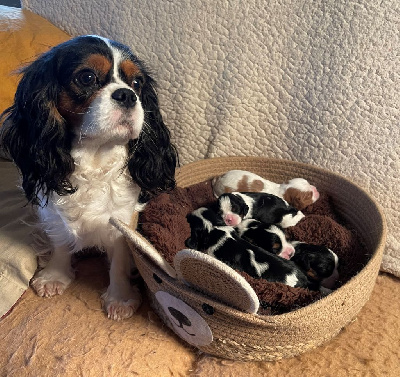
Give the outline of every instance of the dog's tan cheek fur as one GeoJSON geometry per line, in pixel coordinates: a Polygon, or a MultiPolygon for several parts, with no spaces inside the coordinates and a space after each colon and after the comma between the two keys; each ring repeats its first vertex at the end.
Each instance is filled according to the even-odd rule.
{"type": "Polygon", "coordinates": [[[73,127],[79,127],[82,123],[82,119],[88,108],[96,96],[96,94],[91,96],[90,98],[83,103],[78,104],[64,91],[62,91],[59,97],[57,107],[59,112],[69,125],[73,127]]]}
{"type": "Polygon", "coordinates": [[[50,118],[56,119],[55,120],[58,124],[63,123],[64,119],[62,115],[60,113],[58,109],[54,103],[52,103],[49,110],[50,114],[50,118]]]}

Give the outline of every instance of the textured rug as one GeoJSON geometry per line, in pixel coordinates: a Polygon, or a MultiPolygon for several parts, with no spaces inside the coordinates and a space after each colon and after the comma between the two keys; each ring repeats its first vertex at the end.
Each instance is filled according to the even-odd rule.
{"type": "Polygon", "coordinates": [[[186,345],[165,326],[149,306],[147,299],[136,314],[129,320],[118,322],[108,320],[101,309],[99,295],[108,285],[107,263],[100,257],[91,257],[77,261],[77,278],[70,288],[61,296],[45,299],[36,296],[29,288],[6,318],[0,321],[0,331],[3,340],[0,344],[0,377],[53,376],[73,377],[77,376],[96,377],[105,375],[110,377],[131,376],[157,377],[170,376],[263,376],[268,375],[280,377],[295,376],[400,376],[400,346],[399,342],[400,326],[399,304],[400,300],[400,283],[398,279],[384,273],[379,274],[372,296],[355,321],[349,325],[333,340],[318,348],[295,358],[272,362],[232,362],[204,355],[186,345]]]}

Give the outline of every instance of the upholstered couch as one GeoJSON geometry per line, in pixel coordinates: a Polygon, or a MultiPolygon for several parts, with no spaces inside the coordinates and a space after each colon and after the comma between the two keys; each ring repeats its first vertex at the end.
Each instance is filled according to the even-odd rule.
{"type": "MultiPolygon", "coordinates": [[[[138,4],[135,13],[131,1],[123,1],[112,8],[72,1],[63,4],[51,1],[23,1],[24,6],[42,14],[61,28],[28,10],[0,7],[0,78],[0,112],[11,105],[18,79],[14,71],[54,45],[80,33],[95,33],[123,40],[147,60],[158,78],[161,105],[184,164],[198,159],[223,155],[262,155],[287,158],[320,165],[348,176],[375,195],[387,215],[389,228],[389,247],[381,269],[399,275],[399,198],[395,190],[399,175],[399,137],[398,98],[394,93],[399,64],[394,35],[389,29],[395,15],[388,6],[377,12],[370,1],[360,10],[328,2],[331,9],[324,9],[319,1],[314,12],[287,1],[274,1],[269,11],[264,8],[258,13],[265,17],[265,25],[254,23],[257,3],[224,5],[219,9],[197,2],[194,8],[183,2],[178,8],[172,3],[160,5],[150,1],[138,4]],[[265,41],[236,50],[239,36],[262,38],[257,26],[277,42],[265,41]],[[220,36],[209,45],[195,37],[212,26],[220,36]],[[291,39],[292,16],[304,27],[311,19],[314,23],[291,39]],[[368,29],[368,22],[378,35],[368,32],[368,38],[377,44],[373,47],[364,45],[360,33],[368,29]],[[247,20],[243,25],[236,18],[229,29],[227,13],[240,11],[247,20]],[[339,43],[321,46],[332,38],[330,32],[343,36],[339,43]],[[353,40],[337,30],[341,28],[358,36],[353,40]],[[286,30],[285,44],[278,36],[286,30]],[[353,57],[348,48],[354,42],[353,57]],[[125,24],[134,21],[129,31],[125,24]],[[263,58],[266,64],[256,65],[263,58]]],[[[328,344],[297,358],[271,363],[225,363],[195,352],[180,341],[158,320],[146,301],[135,317],[119,324],[108,320],[101,311],[99,295],[107,284],[107,264],[101,257],[80,260],[77,266],[77,279],[65,295],[48,299],[38,298],[28,286],[36,267],[36,259],[30,244],[30,209],[18,187],[19,175],[11,161],[0,158],[0,330],[4,339],[0,346],[0,374],[10,376],[141,375],[241,375],[245,374],[266,375],[328,375],[334,370],[336,375],[399,375],[398,347],[400,283],[397,278],[384,272],[379,275],[373,295],[355,322],[328,344]]]]}

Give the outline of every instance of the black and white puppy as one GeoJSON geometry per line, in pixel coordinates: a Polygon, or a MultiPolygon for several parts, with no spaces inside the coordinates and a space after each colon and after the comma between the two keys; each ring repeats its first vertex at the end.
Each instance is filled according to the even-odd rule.
{"type": "Polygon", "coordinates": [[[242,220],[236,227],[236,230],[239,236],[249,242],[282,258],[289,260],[295,253],[295,248],[287,239],[282,229],[276,225],[269,225],[253,219],[242,220]]]}
{"type": "Polygon", "coordinates": [[[296,225],[305,216],[302,212],[289,205],[285,200],[274,195],[266,193],[258,193],[250,192],[246,193],[235,192],[223,194],[218,198],[216,206],[216,211],[224,224],[231,226],[236,226],[244,219],[252,218],[260,221],[266,224],[277,224],[283,228],[285,228],[296,225]]]}
{"type": "Polygon", "coordinates": [[[324,246],[309,244],[302,242],[295,241],[291,243],[295,247],[295,252],[291,259],[306,275],[311,283],[313,284],[316,290],[320,286],[330,289],[334,288],[334,286],[339,277],[338,270],[339,259],[337,255],[330,249],[324,246]]]}
{"type": "Polygon", "coordinates": [[[308,282],[307,278],[301,270],[292,262],[279,257],[260,248],[240,238],[233,227],[229,226],[215,226],[217,219],[216,215],[212,210],[202,207],[187,215],[187,219],[191,228],[191,235],[186,241],[186,246],[193,249],[203,252],[225,263],[234,269],[243,271],[255,278],[262,278],[272,282],[278,282],[283,283],[292,287],[308,287],[308,282]]]}
{"type": "Polygon", "coordinates": [[[28,200],[37,210],[39,227],[46,233],[52,252],[51,259],[45,267],[37,272],[31,283],[38,295],[48,297],[63,293],[75,276],[70,263],[72,254],[84,248],[96,246],[106,251],[110,262],[110,284],[102,298],[104,308],[109,317],[117,320],[130,317],[140,304],[141,296],[138,289],[130,285],[130,252],[122,234],[108,222],[113,216],[129,224],[140,194],[152,194],[171,189],[175,186],[174,174],[177,163],[177,153],[170,140],[170,134],[162,119],[155,89],[155,82],[144,65],[125,45],[97,36],[81,36],[54,47],[21,71],[22,77],[16,92],[14,104],[3,113],[2,143],[11,156],[21,172],[23,189],[28,200]]]}

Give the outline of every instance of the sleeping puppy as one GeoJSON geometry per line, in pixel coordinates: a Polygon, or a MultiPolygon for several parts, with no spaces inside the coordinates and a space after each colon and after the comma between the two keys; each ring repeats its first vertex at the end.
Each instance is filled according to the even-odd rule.
{"type": "Polygon", "coordinates": [[[265,193],[254,193],[250,192],[246,193],[233,192],[224,194],[219,197],[216,206],[216,211],[220,219],[220,225],[237,226],[242,220],[252,218],[260,221],[266,224],[277,224],[283,228],[296,225],[304,216],[304,214],[288,204],[285,200],[274,195],[265,193]]]}
{"type": "Polygon", "coordinates": [[[284,259],[289,259],[295,254],[295,249],[292,244],[288,242],[282,229],[275,225],[268,225],[253,219],[247,219],[240,222],[236,228],[238,235],[245,240],[284,259]]]}
{"type": "Polygon", "coordinates": [[[279,257],[247,242],[239,237],[233,227],[229,226],[215,226],[218,219],[212,210],[202,207],[187,215],[187,219],[191,228],[191,236],[187,239],[185,243],[187,247],[203,252],[225,263],[234,269],[243,271],[255,278],[262,278],[272,282],[279,282],[294,287],[308,287],[308,282],[307,278],[301,270],[292,262],[279,257]]]}
{"type": "Polygon", "coordinates": [[[291,205],[299,210],[303,209],[307,206],[315,202],[319,197],[319,193],[315,186],[311,185],[306,179],[300,178],[295,178],[290,180],[286,183],[279,184],[265,179],[258,175],[248,171],[238,170],[231,170],[220,176],[216,177],[212,180],[212,186],[215,197],[218,197],[225,193],[238,192],[262,192],[272,194],[284,199],[291,205]]]}
{"type": "Polygon", "coordinates": [[[309,244],[302,242],[295,241],[291,243],[295,247],[295,252],[291,259],[306,275],[316,290],[320,286],[327,288],[332,289],[338,279],[338,263],[339,261],[337,255],[330,249],[324,246],[309,244]]]}

